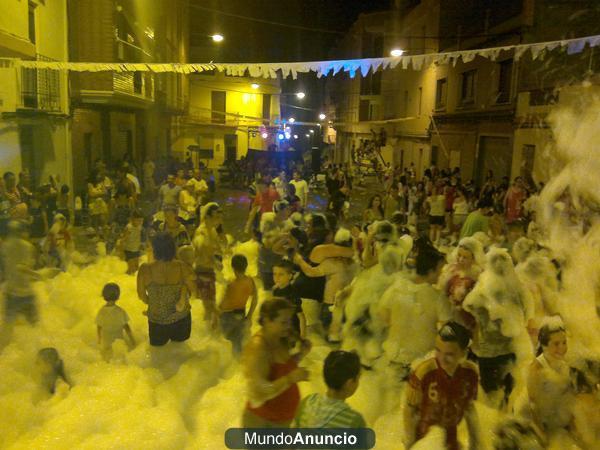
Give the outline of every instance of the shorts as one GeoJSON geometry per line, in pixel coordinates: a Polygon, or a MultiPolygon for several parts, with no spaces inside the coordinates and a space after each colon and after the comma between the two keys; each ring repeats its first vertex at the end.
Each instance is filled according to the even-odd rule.
{"type": "Polygon", "coordinates": [[[6,293],[4,316],[6,324],[14,321],[18,315],[22,315],[27,319],[30,324],[35,324],[38,320],[38,311],[34,295],[26,296],[17,296],[6,293]]]}
{"type": "Polygon", "coordinates": [[[124,252],[126,261],[129,261],[133,259],[139,258],[141,255],[141,251],[129,251],[125,250],[124,252]]]}
{"type": "Polygon", "coordinates": [[[216,275],[214,271],[209,272],[205,271],[200,271],[196,272],[197,277],[196,281],[198,292],[198,297],[204,301],[210,301],[214,302],[216,299],[216,275]]]}
{"type": "Polygon", "coordinates": [[[148,321],[149,337],[151,347],[152,346],[163,346],[170,340],[177,342],[183,342],[190,338],[191,330],[191,314],[189,314],[185,317],[171,324],[160,324],[148,321]]]}
{"type": "Polygon", "coordinates": [[[234,310],[221,313],[219,323],[220,323],[220,327],[224,337],[232,343],[232,347],[235,354],[240,354],[241,352],[246,328],[245,311],[241,309],[239,310],[234,310]]]}
{"type": "Polygon", "coordinates": [[[516,356],[513,352],[509,354],[501,355],[494,357],[487,358],[483,357],[477,357],[480,374],[480,384],[486,393],[492,392],[501,389],[505,390],[505,396],[509,395],[513,388],[514,380],[510,372],[512,366],[516,360],[516,356]]]}
{"type": "Polygon", "coordinates": [[[445,223],[445,217],[443,216],[437,216],[429,215],[429,223],[430,225],[434,225],[443,226],[445,223]]]}

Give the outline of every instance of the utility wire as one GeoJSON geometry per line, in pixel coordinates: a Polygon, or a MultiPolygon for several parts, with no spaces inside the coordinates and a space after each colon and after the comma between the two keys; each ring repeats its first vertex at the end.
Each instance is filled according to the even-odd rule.
{"type": "MultiPolygon", "coordinates": [[[[322,33],[335,34],[342,36],[347,36],[349,35],[358,36],[363,33],[354,33],[346,31],[342,31],[327,29],[309,27],[267,20],[228,12],[194,4],[189,4],[190,8],[207,11],[226,16],[237,18],[243,20],[252,21],[282,27],[322,33]]],[[[465,35],[447,35],[443,36],[437,35],[405,35],[401,33],[388,32],[378,33],[403,39],[465,39],[485,37],[486,38],[518,34],[514,31],[500,33],[489,33],[465,35]]],[[[191,35],[205,35],[205,33],[196,32],[192,32],[191,35]]]]}

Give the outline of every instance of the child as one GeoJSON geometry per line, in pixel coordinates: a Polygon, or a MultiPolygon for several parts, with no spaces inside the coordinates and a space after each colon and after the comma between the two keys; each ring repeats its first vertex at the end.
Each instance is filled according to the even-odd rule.
{"type": "Polygon", "coordinates": [[[112,356],[112,344],[117,339],[123,339],[123,331],[125,331],[129,339],[130,347],[136,346],[129,324],[129,318],[127,314],[123,309],[116,305],[116,301],[120,298],[120,289],[118,285],[114,283],[108,283],[103,287],[102,295],[106,303],[99,311],[96,318],[98,341],[101,347],[101,354],[107,362],[112,356]]]}
{"type": "Polygon", "coordinates": [[[293,287],[291,283],[295,273],[295,269],[293,263],[288,260],[279,260],[273,267],[273,277],[274,281],[273,296],[287,299],[294,306],[295,314],[292,319],[293,329],[299,339],[305,339],[306,323],[306,319],[302,309],[302,305],[300,297],[293,287]]]}
{"type": "Polygon", "coordinates": [[[65,384],[70,388],[71,385],[66,376],[64,370],[64,365],[62,360],[59,355],[58,351],[52,347],[39,350],[36,361],[36,366],[42,390],[49,394],[54,394],[57,390],[57,384],[62,378],[63,384],[65,384]]]}
{"type": "Polygon", "coordinates": [[[128,266],[127,274],[132,275],[137,271],[139,265],[139,261],[143,239],[143,216],[139,210],[134,210],[131,215],[127,224],[120,238],[121,245],[123,249],[126,262],[128,266]]]}
{"type": "Polygon", "coordinates": [[[247,327],[251,323],[251,319],[257,304],[257,292],[253,279],[249,277],[245,274],[248,264],[246,257],[239,254],[232,256],[231,265],[236,278],[227,285],[224,297],[219,307],[220,313],[220,323],[221,329],[225,338],[232,342],[234,355],[239,355],[242,349],[242,345],[247,327]],[[250,309],[246,315],[246,306],[249,298],[251,298],[250,309]]]}
{"type": "Polygon", "coordinates": [[[327,386],[327,391],[325,395],[317,393],[312,394],[302,400],[296,415],[296,427],[301,428],[365,428],[366,424],[362,415],[348,406],[345,400],[354,394],[358,386],[361,366],[359,357],[356,353],[343,351],[331,351],[325,360],[323,372],[325,382],[327,386]]]}
{"type": "Polygon", "coordinates": [[[48,256],[50,266],[62,268],[62,270],[66,270],[67,262],[67,252],[72,246],[71,236],[68,230],[68,224],[65,217],[62,214],[58,213],[54,217],[53,224],[49,230],[43,247],[48,256]]]}

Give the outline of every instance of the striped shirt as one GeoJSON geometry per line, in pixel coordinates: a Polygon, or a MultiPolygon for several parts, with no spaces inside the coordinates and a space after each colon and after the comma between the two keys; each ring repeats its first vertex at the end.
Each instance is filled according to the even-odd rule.
{"type": "Polygon", "coordinates": [[[315,393],[304,398],[301,403],[297,413],[295,422],[297,428],[365,428],[366,424],[361,414],[355,411],[342,400],[329,398],[325,395],[315,393]]]}

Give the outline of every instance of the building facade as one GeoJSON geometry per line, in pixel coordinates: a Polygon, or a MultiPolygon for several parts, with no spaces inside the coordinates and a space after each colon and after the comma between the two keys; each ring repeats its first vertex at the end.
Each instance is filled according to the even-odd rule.
{"type": "MultiPolygon", "coordinates": [[[[72,165],[70,135],[68,84],[67,76],[64,72],[49,70],[0,68],[0,171],[10,171],[17,173],[27,170],[31,175],[34,185],[47,184],[51,176],[59,183],[72,184],[72,165]]],[[[40,0],[4,0],[0,17],[0,56],[32,60],[49,60],[64,61],[68,59],[67,28],[67,0],[50,1],[40,0]]]]}
{"type": "Polygon", "coordinates": [[[189,152],[193,161],[202,163],[211,168],[219,167],[229,160],[237,160],[246,155],[249,149],[258,150],[267,150],[271,145],[276,143],[280,116],[280,85],[278,80],[264,79],[256,80],[249,77],[231,77],[219,72],[190,74],[189,114],[182,119],[174,145],[174,150],[179,158],[187,158],[189,152]]]}
{"type": "MultiPolygon", "coordinates": [[[[73,164],[76,169],[74,183],[77,192],[82,190],[98,159],[112,166],[127,160],[139,169],[144,159],[167,155],[170,151],[180,115],[185,114],[188,100],[187,77],[179,74],[154,74],[146,72],[99,72],[95,73],[71,73],[71,81],[73,164]]],[[[69,0],[70,60],[80,62],[187,62],[188,28],[187,0],[162,0],[155,2],[151,9],[141,0],[69,0]]]]}
{"type": "MultiPolygon", "coordinates": [[[[344,74],[337,76],[327,83],[328,111],[337,132],[337,142],[334,160],[344,162],[349,160],[352,149],[358,147],[361,139],[371,139],[373,132],[378,133],[383,129],[387,137],[386,145],[381,148],[383,161],[403,166],[413,164],[418,168],[424,168],[431,158],[430,132],[430,117],[434,106],[435,84],[435,67],[418,70],[397,68],[370,73],[365,78],[358,75],[353,79],[344,74]]],[[[438,26],[439,6],[436,0],[418,2],[397,0],[390,10],[361,15],[336,51],[342,51],[345,58],[364,58],[388,56],[393,49],[401,49],[405,54],[412,55],[437,52],[437,40],[429,37],[436,34],[438,26]]]]}

